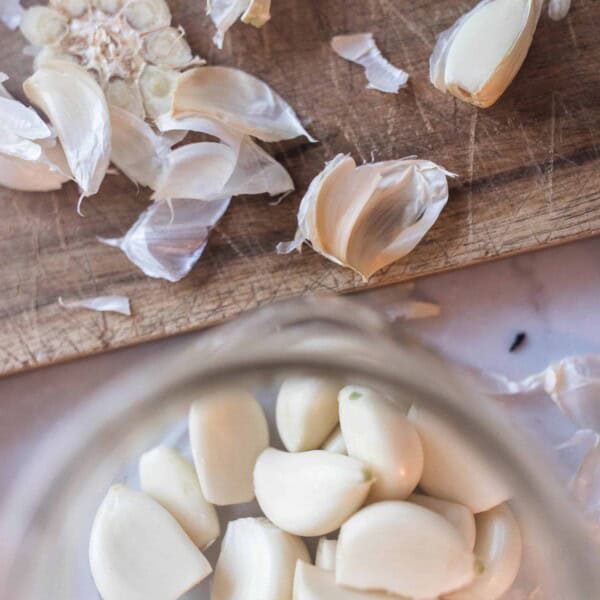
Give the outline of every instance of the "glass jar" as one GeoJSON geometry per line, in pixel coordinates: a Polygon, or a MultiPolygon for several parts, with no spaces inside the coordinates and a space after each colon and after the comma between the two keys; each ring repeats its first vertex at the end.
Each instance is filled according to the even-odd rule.
{"type": "MultiPolygon", "coordinates": [[[[525,559],[519,576],[507,599],[591,600],[600,594],[599,560],[592,547],[582,520],[554,478],[551,469],[487,398],[481,396],[451,365],[410,338],[390,334],[389,323],[375,313],[348,300],[319,296],[272,305],[204,334],[184,352],[175,353],[153,362],[100,390],[43,442],[40,450],[9,491],[0,518],[0,597],[7,600],[84,599],[98,597],[89,569],[87,551],[92,519],[109,486],[116,481],[136,485],[137,461],[141,453],[162,442],[189,453],[187,438],[187,414],[190,403],[208,387],[235,383],[252,389],[263,405],[271,426],[271,445],[279,445],[273,422],[275,393],[282,379],[292,374],[322,374],[381,389],[402,410],[414,402],[443,418],[513,490],[512,504],[525,537],[525,559]]],[[[219,510],[223,532],[227,520],[242,515],[259,515],[256,503],[219,510]]],[[[184,597],[209,600],[209,585],[206,581],[184,597]]],[[[206,554],[213,564],[218,552],[218,542],[206,554]]]]}

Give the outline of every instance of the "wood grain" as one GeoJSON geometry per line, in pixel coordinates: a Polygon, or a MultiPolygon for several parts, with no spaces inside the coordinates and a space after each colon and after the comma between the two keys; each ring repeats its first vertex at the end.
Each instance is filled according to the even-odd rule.
{"type": "MultiPolygon", "coordinates": [[[[175,23],[185,25],[192,48],[214,64],[234,65],[265,79],[292,104],[320,143],[312,145],[301,140],[271,145],[270,149],[294,176],[298,192],[274,207],[266,197],[238,198],[213,235],[207,252],[190,276],[177,284],[148,279],[119,252],[96,242],[96,236],[112,237],[124,233],[148,203],[149,192],[137,189],[121,176],[108,176],[99,194],[85,204],[85,219],[76,215],[77,188],[71,183],[57,193],[31,194],[0,190],[0,375],[204,327],[274,299],[320,290],[349,291],[365,287],[356,276],[309,251],[291,256],[275,255],[275,243],[292,238],[295,228],[295,211],[304,190],[326,160],[339,152],[349,152],[359,161],[392,159],[412,154],[433,160],[459,175],[452,183],[450,202],[437,223],[413,254],[373,278],[370,288],[592,235],[600,232],[600,1],[576,0],[569,18],[556,24],[543,15],[528,59],[512,86],[497,105],[482,112],[439,93],[428,82],[428,60],[436,35],[474,3],[458,0],[275,0],[272,21],[261,31],[239,24],[229,33],[223,52],[211,46],[212,29],[204,14],[204,0],[172,2],[175,23]],[[372,31],[385,56],[411,73],[411,85],[396,96],[366,90],[363,70],[337,57],[329,48],[330,38],[338,33],[372,31]],[[134,318],[60,309],[58,299],[122,293],[132,299],[134,318]]],[[[27,75],[31,60],[22,57],[20,35],[2,30],[0,36],[0,69],[10,74],[9,90],[22,97],[18,85],[27,75]]]]}

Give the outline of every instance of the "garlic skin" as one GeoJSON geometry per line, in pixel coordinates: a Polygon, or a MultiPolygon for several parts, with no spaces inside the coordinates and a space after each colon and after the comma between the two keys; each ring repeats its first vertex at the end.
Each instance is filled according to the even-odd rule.
{"type": "Polygon", "coordinates": [[[480,514],[476,516],[477,534],[477,539],[474,552],[483,565],[482,571],[470,585],[458,591],[445,596],[445,600],[499,600],[509,590],[516,578],[520,568],[522,552],[522,541],[519,526],[513,514],[507,505],[503,504],[489,511],[480,514]]]}
{"type": "Polygon", "coordinates": [[[260,28],[266,24],[271,18],[270,10],[271,8],[271,0],[250,0],[248,7],[241,17],[242,22],[253,26],[257,28],[260,28]]]}
{"type": "Polygon", "coordinates": [[[334,531],[364,503],[373,482],[371,474],[361,462],[353,458],[320,450],[297,453],[289,453],[268,447],[259,457],[254,468],[254,484],[257,500],[265,515],[280,528],[290,533],[301,536],[320,536],[334,531]]]}
{"type": "Polygon", "coordinates": [[[86,298],[76,300],[64,301],[60,296],[57,301],[61,307],[68,309],[84,309],[102,312],[111,312],[127,316],[131,316],[131,307],[129,298],[125,296],[101,296],[86,298]]]}
{"type": "Polygon", "coordinates": [[[95,517],[90,538],[89,557],[91,571],[97,588],[103,600],[164,600],[168,598],[178,598],[208,576],[212,571],[209,563],[181,528],[175,519],[159,504],[150,497],[121,485],[116,485],[110,488],[95,517]]]}
{"type": "Polygon", "coordinates": [[[260,28],[270,20],[270,12],[271,0],[207,0],[207,13],[210,17],[217,30],[212,40],[218,48],[222,50],[225,35],[240,17],[244,23],[260,28]]]}
{"type": "Polygon", "coordinates": [[[455,528],[445,519],[436,513],[411,503],[399,501],[387,501],[374,504],[362,509],[342,525],[339,536],[336,557],[336,583],[359,589],[384,591],[413,598],[433,598],[450,592],[469,584],[475,576],[475,558],[455,528]]]}
{"type": "Polygon", "coordinates": [[[401,500],[407,498],[417,486],[423,471],[423,450],[417,431],[400,410],[372,389],[358,386],[346,386],[339,393],[339,413],[341,430],[349,455],[359,459],[371,469],[375,480],[369,495],[369,501],[390,500],[401,500]]]}
{"type": "Polygon", "coordinates": [[[549,0],[548,9],[548,14],[551,19],[557,21],[564,19],[568,14],[570,10],[571,6],[571,0],[549,0]]]}
{"type": "Polygon", "coordinates": [[[269,435],[267,421],[261,406],[251,393],[241,388],[219,388],[199,398],[191,406],[189,420],[189,432],[196,471],[204,497],[210,502],[219,506],[238,504],[252,501],[254,497],[253,472],[258,457],[269,444],[269,435]]]}
{"type": "Polygon", "coordinates": [[[291,452],[300,452],[317,449],[323,444],[338,422],[338,396],[341,386],[337,381],[321,377],[290,377],[281,384],[276,403],[276,424],[281,439],[286,449],[291,452]]]}
{"type": "Polygon", "coordinates": [[[69,178],[58,172],[53,170],[47,164],[40,162],[33,162],[5,155],[0,153],[0,186],[20,191],[33,192],[44,192],[58,190],[69,178]]]}
{"type": "Polygon", "coordinates": [[[159,446],[142,455],[139,464],[140,487],[142,491],[158,502],[174,517],[197,547],[203,549],[208,547],[220,536],[220,526],[215,508],[203,496],[194,467],[173,449],[163,446],[159,446]]]}
{"type": "Polygon", "coordinates": [[[337,548],[337,540],[330,540],[324,537],[321,537],[318,543],[316,552],[315,565],[320,568],[329,571],[335,571],[335,559],[337,548]]]}
{"type": "Polygon", "coordinates": [[[345,455],[348,453],[344,438],[340,427],[338,425],[331,434],[326,440],[322,446],[322,449],[326,451],[345,455]]]}
{"type": "Polygon", "coordinates": [[[414,404],[409,411],[408,416],[418,431],[424,451],[424,465],[423,472],[419,485],[428,495],[464,505],[476,514],[490,509],[508,500],[511,495],[509,488],[497,475],[492,468],[479,454],[474,451],[460,433],[449,426],[441,418],[414,404]]]}
{"type": "Polygon", "coordinates": [[[430,78],[435,87],[475,106],[486,108],[494,104],[508,87],[522,66],[531,45],[541,12],[542,0],[482,0],[478,5],[462,17],[449,29],[440,34],[430,60],[430,78]]]}
{"type": "Polygon", "coordinates": [[[244,518],[229,522],[223,541],[219,558],[215,570],[214,582],[210,600],[292,600],[294,574],[297,562],[310,562],[310,557],[303,540],[281,530],[264,518],[244,518]]]}

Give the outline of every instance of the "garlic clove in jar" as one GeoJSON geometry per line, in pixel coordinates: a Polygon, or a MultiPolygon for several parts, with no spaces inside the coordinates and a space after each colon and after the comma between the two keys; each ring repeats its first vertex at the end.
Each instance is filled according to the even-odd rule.
{"type": "Polygon", "coordinates": [[[364,503],[373,482],[371,474],[362,462],[353,458],[320,450],[297,453],[288,453],[269,447],[258,458],[254,471],[254,483],[257,500],[265,515],[282,530],[301,536],[313,536],[324,535],[335,530],[364,503]]]}
{"type": "Polygon", "coordinates": [[[478,514],[476,518],[477,538],[474,551],[483,566],[482,570],[470,585],[458,591],[445,596],[445,600],[499,600],[509,590],[516,578],[520,569],[522,550],[522,541],[519,526],[510,509],[505,503],[489,511],[478,514]]]}
{"type": "Polygon", "coordinates": [[[303,541],[299,538],[283,531],[264,518],[244,518],[229,522],[222,544],[221,551],[215,569],[211,600],[236,600],[240,598],[267,600],[292,600],[294,574],[297,562],[310,561],[310,556],[303,541]]]}
{"type": "Polygon", "coordinates": [[[474,513],[486,511],[502,503],[510,498],[510,491],[508,487],[484,458],[474,450],[460,432],[451,427],[439,417],[414,404],[409,411],[408,417],[417,429],[422,443],[424,454],[424,465],[423,472],[419,485],[427,495],[461,504],[467,507],[474,513]]]}
{"type": "Polygon", "coordinates": [[[249,24],[257,28],[261,28],[263,26],[270,20],[271,16],[270,12],[271,6],[271,0],[250,0],[248,7],[241,17],[242,22],[249,24]]]}
{"type": "Polygon", "coordinates": [[[208,576],[212,570],[209,563],[168,511],[150,497],[120,484],[110,488],[95,517],[90,538],[89,557],[91,571],[97,588],[103,600],[141,599],[146,600],[163,600],[167,598],[178,598],[208,576]]]}
{"type": "Polygon", "coordinates": [[[159,446],[142,455],[139,465],[140,486],[142,491],[162,505],[174,517],[197,547],[204,549],[211,545],[220,535],[220,527],[218,517],[214,506],[206,501],[202,493],[194,467],[178,453],[174,450],[165,446],[159,446]]]}
{"type": "Polygon", "coordinates": [[[483,108],[493,105],[505,91],[521,68],[531,45],[541,11],[542,0],[483,0],[473,9],[458,20],[451,28],[440,35],[430,60],[430,77],[433,84],[443,92],[448,92],[462,100],[483,108]]]}
{"type": "Polygon", "coordinates": [[[412,424],[400,410],[375,391],[369,388],[351,385],[343,388],[339,395],[339,407],[340,425],[349,455],[359,459],[369,467],[375,479],[369,495],[369,501],[395,499],[401,500],[408,497],[416,487],[423,471],[423,451],[418,433],[412,424]]]}
{"type": "Polygon", "coordinates": [[[269,443],[269,435],[267,421],[261,406],[251,393],[241,388],[220,388],[206,394],[194,402],[190,410],[189,423],[189,432],[195,465],[203,494],[208,501],[219,506],[249,502],[254,499],[253,472],[256,460],[269,443]]]}
{"type": "Polygon", "coordinates": [[[64,15],[50,7],[37,5],[27,9],[24,13],[19,26],[22,34],[34,46],[41,47],[53,44],[57,42],[63,37],[67,30],[67,20],[64,15]]]}
{"type": "Polygon", "coordinates": [[[169,7],[165,0],[130,0],[124,4],[123,12],[124,17],[131,27],[140,32],[147,32],[156,30],[170,25],[171,21],[171,15],[169,7]]]}
{"type": "Polygon", "coordinates": [[[315,561],[315,565],[320,568],[329,571],[335,571],[335,558],[337,547],[337,540],[330,540],[324,537],[321,537],[318,542],[315,561]]]}
{"type": "Polygon", "coordinates": [[[400,501],[386,501],[373,504],[360,510],[341,526],[336,555],[336,583],[359,589],[384,591],[413,598],[433,598],[450,592],[469,584],[475,576],[475,558],[456,529],[445,519],[438,514],[412,503],[400,501]]]}
{"type": "Polygon", "coordinates": [[[347,448],[340,428],[338,425],[331,434],[326,440],[322,446],[322,449],[326,451],[341,454],[347,454],[347,448]]]}
{"type": "Polygon", "coordinates": [[[342,385],[327,377],[304,377],[291,377],[285,380],[281,386],[278,395],[276,405],[276,424],[281,439],[288,452],[300,452],[319,448],[338,423],[338,394],[342,385]]]}
{"type": "Polygon", "coordinates": [[[412,494],[407,500],[439,514],[448,520],[457,530],[461,535],[466,545],[469,549],[473,549],[475,544],[476,534],[475,518],[468,508],[460,504],[443,500],[436,498],[419,494],[412,494]]]}

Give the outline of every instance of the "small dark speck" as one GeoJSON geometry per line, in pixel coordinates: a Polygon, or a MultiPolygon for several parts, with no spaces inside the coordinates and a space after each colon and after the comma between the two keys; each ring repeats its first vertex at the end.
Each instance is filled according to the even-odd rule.
{"type": "Polygon", "coordinates": [[[524,332],[520,332],[518,333],[517,333],[509,349],[509,352],[513,353],[514,352],[521,348],[525,342],[527,338],[527,334],[524,332]]]}

